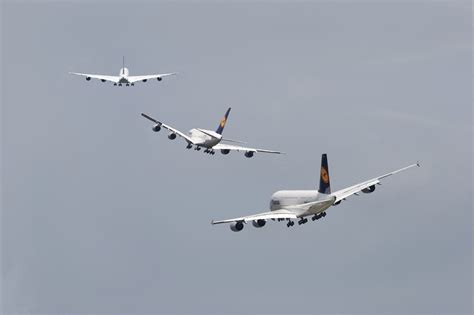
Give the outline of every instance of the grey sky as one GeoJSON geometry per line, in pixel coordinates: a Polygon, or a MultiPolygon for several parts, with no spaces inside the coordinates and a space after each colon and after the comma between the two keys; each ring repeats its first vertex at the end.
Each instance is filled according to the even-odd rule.
{"type": "Polygon", "coordinates": [[[2,259],[2,312],[7,313],[390,313],[472,313],[472,44],[471,5],[469,1],[367,2],[179,2],[6,2],[1,3],[2,205],[1,217],[2,259]],[[271,223],[261,230],[248,226],[241,233],[233,233],[225,226],[210,226],[211,219],[227,218],[268,210],[269,196],[278,189],[310,189],[316,187],[321,153],[328,153],[332,187],[337,189],[420,160],[424,166],[386,180],[373,194],[355,197],[329,211],[325,219],[289,230],[284,224],[271,223]],[[262,147],[280,149],[289,153],[284,156],[258,155],[248,160],[240,154],[210,156],[185,149],[184,142],[170,142],[164,134],[155,134],[139,112],[146,112],[185,131],[193,127],[215,128],[228,106],[233,107],[224,135],[262,147]],[[68,71],[117,74],[124,54],[131,74],[178,71],[178,76],[125,89],[68,75],[68,71]]]}

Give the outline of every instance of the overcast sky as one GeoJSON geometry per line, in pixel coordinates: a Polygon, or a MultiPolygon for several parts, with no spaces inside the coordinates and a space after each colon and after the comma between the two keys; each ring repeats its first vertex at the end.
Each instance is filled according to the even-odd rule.
{"type": "Polygon", "coordinates": [[[145,314],[178,313],[286,313],[472,313],[472,140],[472,10],[470,1],[390,1],[234,2],[221,2],[3,1],[1,5],[1,153],[2,163],[1,256],[2,312],[6,314],[109,313],[145,314]],[[386,179],[373,194],[350,198],[337,207],[331,207],[324,219],[288,229],[284,223],[271,222],[260,230],[248,225],[239,233],[232,233],[227,225],[211,226],[209,221],[267,211],[271,194],[280,189],[312,189],[317,186],[321,153],[328,154],[333,191],[421,160],[423,166],[386,179]],[[153,133],[150,122],[139,116],[142,111],[185,131],[195,127],[214,129],[229,105],[233,108],[223,135],[260,147],[285,151],[283,156],[258,154],[249,160],[240,153],[210,155],[186,150],[184,141],[169,141],[164,133],[153,133]],[[71,71],[118,75],[123,55],[131,74],[179,72],[177,76],[121,88],[67,74],[71,71]]]}

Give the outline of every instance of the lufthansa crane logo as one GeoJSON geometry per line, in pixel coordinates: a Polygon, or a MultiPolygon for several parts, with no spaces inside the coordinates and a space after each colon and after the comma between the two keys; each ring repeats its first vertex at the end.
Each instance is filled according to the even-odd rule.
{"type": "Polygon", "coordinates": [[[226,120],[227,119],[223,118],[220,123],[220,127],[223,128],[224,128],[226,121],[226,120]]]}
{"type": "Polygon", "coordinates": [[[329,183],[329,176],[327,170],[323,167],[321,167],[321,178],[324,183],[327,184],[329,183]]]}

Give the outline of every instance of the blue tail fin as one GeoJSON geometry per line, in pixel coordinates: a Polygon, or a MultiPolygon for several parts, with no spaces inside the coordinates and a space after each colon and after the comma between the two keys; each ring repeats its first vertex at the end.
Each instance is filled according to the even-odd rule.
{"type": "Polygon", "coordinates": [[[329,194],[331,193],[330,182],[328,164],[327,158],[327,154],[323,154],[322,157],[321,161],[320,180],[318,192],[321,193],[325,194],[329,194]]]}
{"type": "Polygon", "coordinates": [[[219,125],[216,131],[216,133],[221,134],[222,134],[224,128],[227,121],[228,116],[231,110],[231,108],[228,108],[227,112],[225,114],[224,118],[221,120],[219,125]]]}

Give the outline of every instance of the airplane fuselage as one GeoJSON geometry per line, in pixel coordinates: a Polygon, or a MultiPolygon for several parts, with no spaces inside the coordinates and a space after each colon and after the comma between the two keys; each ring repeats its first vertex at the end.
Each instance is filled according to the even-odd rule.
{"type": "Polygon", "coordinates": [[[190,130],[188,134],[189,134],[190,138],[196,143],[196,145],[207,148],[211,148],[216,145],[221,141],[222,137],[221,135],[213,131],[204,129],[196,128],[190,130]]]}
{"type": "MultiPolygon", "coordinates": [[[[274,193],[271,198],[270,206],[270,210],[273,211],[288,208],[292,206],[296,206],[305,204],[317,201],[329,200],[331,199],[330,195],[320,193],[316,190],[282,190],[274,193]]],[[[302,217],[317,214],[323,212],[332,205],[328,203],[328,205],[320,207],[314,208],[310,208],[305,211],[303,210],[299,211],[295,209],[294,211],[296,212],[298,217],[302,217]]]]}
{"type": "Polygon", "coordinates": [[[121,68],[119,73],[120,79],[118,83],[126,83],[124,84],[130,83],[128,79],[129,73],[129,72],[128,68],[121,68]]]}

